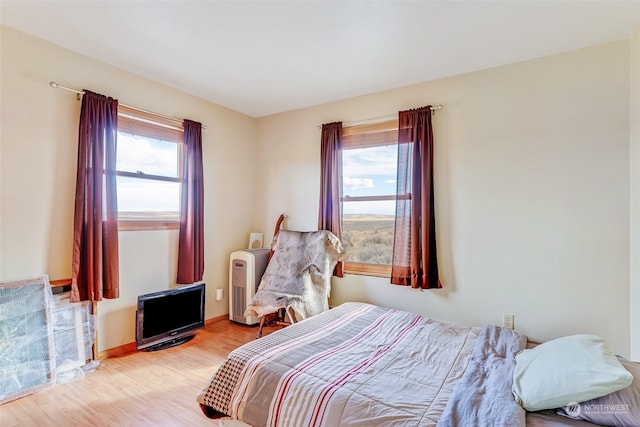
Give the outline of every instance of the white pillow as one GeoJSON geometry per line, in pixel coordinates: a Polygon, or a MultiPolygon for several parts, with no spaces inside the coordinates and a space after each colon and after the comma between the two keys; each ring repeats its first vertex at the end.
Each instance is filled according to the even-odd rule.
{"type": "Polygon", "coordinates": [[[620,363],[602,338],[592,335],[573,335],[546,342],[534,348],[521,351],[516,357],[516,366],[514,370],[512,391],[517,402],[528,412],[561,407],[573,402],[584,402],[623,389],[631,384],[633,377],[620,363]]]}

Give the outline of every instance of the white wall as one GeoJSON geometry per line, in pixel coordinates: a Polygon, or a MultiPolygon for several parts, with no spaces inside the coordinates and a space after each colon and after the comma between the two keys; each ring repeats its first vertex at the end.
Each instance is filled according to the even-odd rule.
{"type": "Polygon", "coordinates": [[[630,265],[631,269],[630,280],[631,343],[631,359],[640,361],[640,27],[638,27],[631,41],[631,66],[630,70],[631,80],[630,114],[631,118],[630,135],[630,169],[631,173],[630,188],[630,203],[631,207],[630,214],[631,223],[630,242],[630,265]]]}
{"type": "Polygon", "coordinates": [[[629,41],[622,41],[530,61],[499,67],[258,119],[259,158],[257,195],[261,208],[256,210],[254,225],[270,234],[279,212],[289,214],[288,229],[311,230],[317,227],[320,131],[315,126],[332,121],[350,121],[382,116],[431,103],[445,105],[435,116],[436,198],[439,260],[444,290],[419,291],[388,284],[387,280],[351,275],[333,282],[332,304],[351,300],[366,301],[423,313],[435,318],[469,324],[500,323],[503,313],[515,313],[516,328],[538,341],[574,333],[594,333],[605,337],[618,354],[630,354],[629,260],[629,41]]]}
{"type": "MultiPolygon", "coordinates": [[[[63,85],[79,89],[85,88],[117,98],[120,102],[173,117],[184,117],[204,123],[208,126],[203,132],[203,151],[205,171],[205,281],[208,287],[206,313],[208,319],[228,312],[227,291],[228,253],[246,246],[252,222],[254,170],[249,165],[255,164],[256,124],[254,119],[43,41],[2,25],[1,36],[0,225],[0,282],[48,274],[52,280],[70,278],[71,251],[78,121],[80,104],[72,93],[50,88],[48,82],[53,80],[63,85]],[[225,287],[225,299],[219,303],[215,301],[215,287],[225,287]]],[[[99,302],[99,351],[134,341],[134,314],[137,295],[175,286],[177,231],[120,232],[120,273],[121,299],[99,302]]]]}

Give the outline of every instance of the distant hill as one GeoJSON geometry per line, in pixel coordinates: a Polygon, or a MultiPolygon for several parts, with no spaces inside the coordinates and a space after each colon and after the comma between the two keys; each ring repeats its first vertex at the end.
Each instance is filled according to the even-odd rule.
{"type": "Polygon", "coordinates": [[[343,220],[346,221],[385,221],[394,220],[394,215],[370,214],[343,214],[343,220]]]}

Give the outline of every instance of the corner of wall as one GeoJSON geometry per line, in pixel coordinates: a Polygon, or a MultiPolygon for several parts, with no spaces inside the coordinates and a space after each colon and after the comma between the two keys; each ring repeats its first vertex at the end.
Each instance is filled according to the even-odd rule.
{"type": "Polygon", "coordinates": [[[630,48],[630,142],[630,225],[630,325],[630,336],[631,358],[635,360],[640,360],[640,27],[639,25],[631,39],[630,48]]]}

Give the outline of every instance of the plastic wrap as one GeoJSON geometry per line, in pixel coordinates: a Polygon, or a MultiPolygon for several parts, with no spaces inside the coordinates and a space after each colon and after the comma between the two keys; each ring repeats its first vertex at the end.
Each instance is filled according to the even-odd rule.
{"type": "Polygon", "coordinates": [[[52,301],[52,295],[47,276],[40,278],[15,282],[0,283],[0,404],[16,399],[48,387],[54,382],[54,355],[52,333],[52,325],[50,321],[50,308],[52,301]]]}
{"type": "Polygon", "coordinates": [[[91,313],[91,306],[89,302],[69,303],[69,293],[53,295],[47,277],[14,282],[0,283],[0,405],[13,400],[44,389],[58,383],[64,383],[83,377],[86,373],[95,369],[100,364],[92,359],[92,348],[95,337],[94,317],[91,313]]]}
{"type": "Polygon", "coordinates": [[[89,302],[69,303],[69,293],[54,295],[54,302],[51,309],[51,315],[55,354],[55,383],[64,383],[84,377],[85,373],[97,368],[98,362],[92,360],[92,347],[95,337],[94,317],[91,313],[91,306],[89,302]]]}

